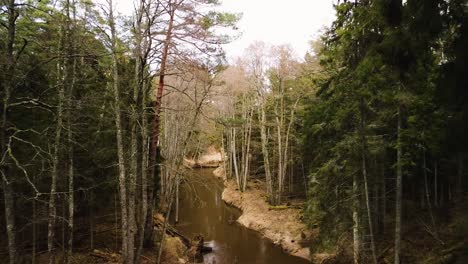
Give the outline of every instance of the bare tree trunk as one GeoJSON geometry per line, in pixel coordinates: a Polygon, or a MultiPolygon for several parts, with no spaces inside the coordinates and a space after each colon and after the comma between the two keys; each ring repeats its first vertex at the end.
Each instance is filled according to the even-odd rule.
{"type": "MultiPolygon", "coordinates": [[[[288,163],[288,152],[290,145],[289,141],[292,125],[294,123],[295,113],[296,108],[300,100],[300,98],[298,98],[295,102],[291,110],[290,120],[289,121],[288,126],[286,130],[284,146],[284,152],[282,156],[282,163],[283,163],[282,167],[283,171],[281,175],[282,175],[282,179],[283,183],[280,185],[284,187],[284,182],[286,174],[288,163]]],[[[282,191],[277,195],[279,195],[279,199],[281,202],[282,191]]]]}
{"type": "Polygon", "coordinates": [[[174,20],[176,7],[174,3],[170,0],[168,4],[169,14],[170,15],[169,22],[163,49],[163,53],[161,59],[159,82],[156,97],[155,113],[153,123],[153,133],[151,153],[150,166],[150,174],[153,175],[154,174],[156,158],[158,141],[159,136],[160,120],[161,113],[162,99],[164,88],[164,80],[166,72],[167,62],[172,37],[173,27],[174,20]]]}
{"type": "Polygon", "coordinates": [[[136,25],[134,37],[136,38],[135,43],[135,66],[133,92],[133,101],[131,105],[130,124],[131,124],[130,160],[130,171],[128,179],[128,215],[129,227],[127,240],[130,255],[128,257],[134,261],[140,257],[138,256],[134,256],[130,251],[134,251],[136,234],[137,234],[136,213],[135,208],[137,207],[136,200],[137,185],[138,165],[138,159],[139,155],[138,146],[138,139],[139,135],[137,130],[139,117],[139,93],[141,89],[142,80],[141,71],[141,34],[140,36],[142,13],[142,3],[140,3],[140,8],[136,15],[136,25]]]}
{"type": "Polygon", "coordinates": [[[362,170],[364,183],[366,204],[367,213],[369,229],[370,235],[371,245],[373,264],[377,264],[375,240],[373,228],[373,224],[371,212],[369,193],[368,182],[367,172],[366,157],[364,151],[362,151],[362,170]]]}
{"type": "MultiPolygon", "coordinates": [[[[0,130],[0,149],[2,157],[6,156],[7,148],[7,142],[9,141],[9,137],[7,133],[8,125],[8,120],[7,116],[13,84],[13,79],[15,74],[16,62],[14,54],[14,47],[16,31],[16,21],[19,15],[15,7],[16,7],[15,0],[9,0],[7,8],[8,16],[8,36],[6,54],[7,66],[6,75],[7,77],[4,83],[4,93],[1,125],[0,130]]],[[[5,211],[5,219],[8,242],[9,264],[14,264],[18,261],[16,238],[15,229],[16,231],[13,191],[12,181],[7,179],[9,172],[7,158],[0,163],[0,171],[2,179],[5,211]]]]}
{"type": "Polygon", "coordinates": [[[401,106],[398,106],[398,111],[397,116],[398,120],[397,129],[397,153],[396,176],[396,196],[395,215],[396,213],[395,220],[395,250],[394,248],[395,255],[394,264],[400,264],[401,246],[401,236],[402,214],[402,154],[402,141],[401,136],[402,130],[401,132],[402,127],[401,106]]]}
{"type": "Polygon", "coordinates": [[[438,195],[438,169],[437,162],[438,161],[434,162],[434,206],[437,208],[439,206],[438,195]]]}
{"type": "Polygon", "coordinates": [[[236,128],[231,128],[231,147],[233,163],[235,174],[237,185],[240,191],[241,186],[240,183],[240,178],[238,170],[237,160],[236,149],[236,128]]]}
{"type": "Polygon", "coordinates": [[[228,127],[229,131],[230,132],[226,132],[226,145],[227,161],[228,159],[226,174],[226,179],[232,179],[233,177],[233,172],[232,174],[233,168],[233,164],[231,147],[232,141],[232,129],[228,127]],[[227,174],[228,173],[230,174],[227,174]]]}
{"type": "MultiPolygon", "coordinates": [[[[152,48],[151,29],[152,18],[150,18],[151,2],[140,1],[140,13],[139,15],[141,20],[146,19],[144,29],[138,26],[139,29],[137,33],[142,35],[143,39],[143,47],[140,47],[142,54],[138,55],[142,58],[141,61],[137,61],[141,66],[136,70],[138,83],[141,83],[142,91],[141,93],[142,97],[140,106],[141,128],[141,146],[142,150],[141,159],[141,216],[141,224],[139,232],[139,243],[137,251],[137,256],[141,255],[142,250],[145,245],[145,235],[150,235],[149,241],[153,242],[151,237],[153,232],[149,230],[153,228],[153,196],[154,184],[149,187],[148,182],[149,152],[149,146],[150,142],[149,137],[147,113],[146,107],[147,101],[147,95],[152,85],[152,78],[145,76],[147,68],[146,68],[148,56],[152,48]]],[[[159,6],[159,2],[157,2],[157,6],[154,11],[155,17],[159,6]]],[[[154,178],[154,173],[150,175],[150,179],[155,179],[154,178]]],[[[137,258],[137,264],[138,264],[141,258],[137,258]]],[[[142,42],[139,38],[138,43],[142,42]]],[[[154,180],[149,182],[153,184],[154,180]]]]}
{"type": "MultiPolygon", "coordinates": [[[[140,256],[142,249],[141,241],[144,236],[144,223],[146,220],[146,210],[143,214],[143,204],[142,204],[138,213],[139,219],[143,226],[141,229],[137,222],[136,218],[137,198],[136,200],[137,192],[138,162],[140,156],[138,143],[140,136],[144,141],[146,137],[142,130],[147,128],[142,128],[138,134],[139,121],[141,121],[141,115],[145,108],[144,106],[146,102],[141,100],[140,95],[145,93],[144,80],[144,74],[146,59],[143,53],[143,39],[146,39],[142,30],[143,19],[147,7],[145,1],[139,1],[135,16],[134,38],[135,46],[134,50],[135,66],[133,92],[133,100],[131,112],[131,150],[130,163],[131,161],[129,180],[129,198],[128,203],[129,213],[129,225],[130,225],[128,242],[130,248],[135,248],[135,242],[138,242],[136,253],[134,257],[134,262],[139,263],[141,259],[140,256]]],[[[141,192],[146,186],[146,178],[143,182],[143,171],[147,169],[143,165],[142,159],[141,176],[141,192]],[[145,181],[145,186],[142,185],[145,181]]],[[[145,208],[147,211],[147,200],[140,196],[143,200],[140,202],[146,204],[145,208]]],[[[146,146],[142,145],[142,151],[146,146]]]]}
{"type": "Polygon", "coordinates": [[[226,181],[227,179],[227,170],[225,152],[226,154],[225,147],[224,136],[225,130],[223,126],[223,129],[221,133],[221,141],[222,145],[221,148],[223,152],[222,151],[223,167],[223,180],[226,181]]]}
{"type": "Polygon", "coordinates": [[[246,96],[245,93],[242,97],[242,120],[244,121],[242,125],[242,135],[240,143],[241,143],[240,164],[240,170],[239,189],[242,193],[244,190],[244,174],[245,176],[248,170],[248,156],[247,152],[248,140],[249,139],[248,134],[249,129],[248,128],[249,124],[248,111],[248,104],[246,100],[246,96]]]}
{"type": "MultiPolygon", "coordinates": [[[[37,210],[36,199],[33,199],[32,204],[33,215],[32,216],[32,242],[31,263],[34,264],[36,263],[36,251],[37,245],[36,247],[37,231],[36,221],[37,215],[37,210]]],[[[33,177],[33,183],[36,184],[36,174],[34,174],[33,177]]]]}
{"type": "Polygon", "coordinates": [[[7,228],[8,244],[8,249],[10,257],[10,264],[15,264],[17,259],[16,237],[15,230],[16,225],[14,211],[14,203],[13,192],[11,184],[3,180],[4,199],[5,207],[5,216],[7,224],[7,228]]]}
{"type": "Polygon", "coordinates": [[[275,204],[280,204],[284,187],[284,182],[286,169],[285,158],[287,147],[283,141],[284,136],[283,133],[285,129],[284,125],[285,121],[284,119],[285,114],[284,103],[284,87],[283,78],[280,72],[279,75],[279,101],[275,107],[275,114],[276,126],[277,138],[278,158],[277,167],[278,165],[277,172],[277,185],[278,183],[276,195],[275,204]],[[277,111],[279,107],[279,112],[277,111]]]}
{"type": "Polygon", "coordinates": [[[266,115],[264,107],[264,98],[261,98],[262,102],[260,102],[260,112],[259,116],[260,120],[260,126],[261,142],[265,173],[268,198],[270,203],[272,203],[273,195],[273,187],[272,182],[270,165],[269,158],[268,143],[268,139],[266,129],[266,115]]]}
{"type": "Polygon", "coordinates": [[[114,237],[115,235],[115,251],[118,251],[118,231],[119,233],[118,226],[119,226],[118,221],[118,213],[117,206],[118,208],[117,195],[117,190],[114,194],[114,210],[115,232],[114,237]]]}
{"type": "Polygon", "coordinates": [[[88,212],[90,236],[90,246],[91,252],[94,248],[94,235],[95,229],[94,224],[95,226],[94,219],[94,207],[93,209],[94,195],[92,190],[89,195],[88,206],[88,212]]]}
{"type": "MultiPolygon", "coordinates": [[[[48,232],[48,241],[49,263],[51,264],[55,263],[54,240],[55,240],[56,214],[57,210],[56,201],[56,196],[58,176],[58,171],[61,140],[62,139],[63,115],[63,106],[65,94],[64,87],[64,81],[67,80],[67,66],[65,62],[61,66],[62,58],[59,58],[56,65],[57,71],[57,83],[56,83],[58,91],[57,119],[52,160],[51,185],[49,201],[48,232]]],[[[60,42],[62,42],[63,32],[59,33],[61,39],[60,42]]],[[[62,48],[63,42],[59,46],[59,52],[62,48]]]]}
{"type": "Polygon", "coordinates": [[[354,264],[359,264],[360,262],[360,258],[361,252],[360,254],[361,247],[360,230],[359,211],[358,213],[359,207],[359,198],[358,189],[359,191],[357,180],[357,176],[355,173],[353,176],[353,188],[352,186],[353,192],[353,210],[352,214],[353,222],[353,254],[354,264]]]}
{"type": "MultiPolygon", "coordinates": [[[[169,0],[168,5],[169,21],[163,48],[159,73],[160,74],[159,79],[158,87],[156,95],[156,100],[154,110],[153,128],[152,132],[151,153],[149,166],[150,172],[149,171],[150,177],[154,177],[156,169],[157,153],[157,149],[159,137],[160,122],[162,99],[164,88],[164,80],[166,72],[166,66],[173,32],[173,28],[176,8],[177,8],[177,2],[175,3],[171,0],[169,0]]],[[[145,240],[144,244],[148,245],[152,244],[153,234],[153,227],[148,225],[152,223],[152,216],[155,203],[154,190],[151,193],[150,201],[148,204],[148,215],[150,215],[149,223],[147,225],[148,228],[145,228],[145,240]]]]}
{"type": "MultiPolygon", "coordinates": [[[[71,81],[68,93],[68,101],[67,120],[68,156],[69,161],[68,182],[68,230],[67,263],[71,263],[71,258],[73,250],[73,245],[74,217],[74,154],[72,126],[73,121],[72,118],[73,101],[74,99],[73,95],[75,87],[76,81],[76,74],[77,60],[74,56],[72,64],[72,72],[71,81]]],[[[67,18],[71,23],[70,14],[70,4],[69,0],[67,0],[67,18]]],[[[74,23],[76,23],[76,14],[75,3],[74,0],[72,4],[73,14],[74,23]]],[[[69,43],[71,48],[70,53],[74,52],[73,44],[74,39],[69,38],[68,44],[69,43]]]]}
{"type": "Polygon", "coordinates": [[[244,156],[245,160],[244,161],[244,165],[242,183],[242,189],[240,190],[245,191],[246,189],[247,183],[247,179],[249,175],[250,159],[250,146],[251,142],[252,122],[252,115],[253,109],[249,109],[251,110],[247,110],[247,125],[246,130],[247,130],[245,134],[246,135],[245,140],[246,147],[244,156]]]}
{"type": "Polygon", "coordinates": [[[456,196],[458,200],[461,200],[463,197],[463,180],[464,168],[463,164],[464,160],[463,153],[459,152],[457,155],[457,171],[456,196]]]}
{"type": "Polygon", "coordinates": [[[175,202],[176,200],[175,208],[176,212],[175,213],[175,223],[178,223],[179,221],[179,181],[178,177],[176,177],[175,190],[175,202]]]}
{"type": "Polygon", "coordinates": [[[379,216],[380,222],[379,228],[381,234],[384,235],[385,231],[385,230],[386,208],[387,205],[386,200],[386,185],[385,172],[385,168],[384,159],[382,159],[382,163],[380,167],[380,193],[381,191],[380,198],[380,218],[379,216]]]}
{"type": "Polygon", "coordinates": [[[123,136],[121,120],[120,99],[118,63],[117,54],[117,35],[115,27],[115,23],[113,13],[113,5],[112,0],[108,0],[109,6],[109,15],[108,19],[111,30],[111,45],[112,59],[113,81],[114,103],[114,109],[116,129],[117,148],[119,175],[119,187],[121,208],[122,234],[122,254],[124,263],[128,264],[133,262],[133,248],[129,248],[128,239],[128,233],[129,224],[128,222],[127,185],[125,160],[124,155],[123,136]]]}
{"type": "Polygon", "coordinates": [[[161,239],[158,250],[157,259],[156,263],[159,264],[161,263],[161,259],[163,246],[165,235],[166,230],[167,226],[167,222],[168,222],[171,211],[173,198],[173,194],[171,192],[170,196],[170,200],[168,208],[168,210],[164,219],[163,229],[162,230],[161,239]]]}
{"type": "Polygon", "coordinates": [[[73,241],[74,219],[74,167],[73,144],[73,138],[71,130],[71,114],[69,110],[68,117],[68,138],[69,146],[68,150],[69,160],[68,183],[68,235],[69,233],[68,240],[68,251],[67,253],[68,257],[67,259],[69,264],[73,248],[73,241]]]}
{"type": "Polygon", "coordinates": [[[280,204],[281,202],[281,194],[283,190],[283,159],[282,137],[282,119],[279,118],[277,112],[276,115],[276,125],[278,154],[277,171],[277,185],[278,183],[275,200],[275,204],[280,204]]]}
{"type": "Polygon", "coordinates": [[[430,216],[432,225],[434,229],[434,234],[437,239],[438,239],[437,229],[436,228],[435,219],[433,214],[431,202],[430,198],[427,173],[426,154],[426,151],[424,147],[423,149],[423,172],[425,184],[425,192],[426,200],[430,216]]]}
{"type": "MultiPolygon", "coordinates": [[[[144,244],[144,236],[147,218],[148,210],[148,166],[149,142],[147,125],[148,125],[146,114],[146,90],[145,88],[142,94],[141,115],[141,134],[142,142],[141,146],[142,150],[141,159],[141,204],[140,221],[141,221],[139,229],[139,240],[137,252],[137,256],[141,255],[144,244]]],[[[152,82],[145,82],[144,87],[145,87],[149,84],[152,82]]],[[[140,258],[137,258],[137,263],[139,263],[140,258]]]]}
{"type": "Polygon", "coordinates": [[[65,207],[65,199],[61,199],[62,204],[61,209],[62,213],[61,218],[61,252],[64,253],[63,258],[64,262],[66,262],[66,259],[67,255],[65,249],[65,244],[66,246],[65,239],[65,222],[64,220],[66,219],[65,212],[66,212],[65,207]]]}
{"type": "Polygon", "coordinates": [[[364,102],[361,98],[360,115],[361,115],[360,126],[361,147],[361,167],[363,178],[365,197],[366,207],[367,211],[368,225],[370,236],[372,256],[373,264],[377,264],[376,252],[374,232],[373,225],[373,220],[371,212],[368,183],[367,166],[366,152],[367,150],[367,141],[365,133],[366,122],[365,119],[364,102]]]}
{"type": "Polygon", "coordinates": [[[380,177],[379,172],[379,168],[377,156],[373,156],[373,161],[374,165],[372,174],[375,174],[376,178],[373,182],[373,184],[370,191],[372,194],[371,200],[372,202],[372,211],[373,219],[374,233],[376,240],[379,236],[379,227],[381,218],[380,211],[380,205],[379,200],[380,202],[379,185],[381,180],[380,177]]]}

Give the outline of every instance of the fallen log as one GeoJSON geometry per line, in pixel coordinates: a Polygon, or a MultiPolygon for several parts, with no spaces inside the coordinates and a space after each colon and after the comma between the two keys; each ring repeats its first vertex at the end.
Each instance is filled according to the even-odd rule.
{"type": "Polygon", "coordinates": [[[303,209],[303,206],[301,205],[281,205],[277,206],[269,206],[268,210],[278,210],[295,209],[303,209]]]}
{"type": "Polygon", "coordinates": [[[213,248],[209,246],[203,245],[201,249],[201,251],[203,254],[210,253],[213,251],[213,248]]]}
{"type": "Polygon", "coordinates": [[[111,253],[96,249],[89,253],[90,257],[91,256],[99,258],[104,260],[108,263],[117,263],[120,261],[120,257],[119,255],[115,253],[111,253]]]}
{"type": "MultiPolygon", "coordinates": [[[[191,243],[190,239],[189,239],[180,233],[173,227],[167,223],[166,224],[166,234],[167,234],[173,237],[177,237],[181,239],[181,240],[187,248],[190,248],[191,244],[191,243]]],[[[159,217],[156,214],[154,217],[154,227],[159,228],[157,229],[163,230],[164,224],[164,220],[159,217]]]]}

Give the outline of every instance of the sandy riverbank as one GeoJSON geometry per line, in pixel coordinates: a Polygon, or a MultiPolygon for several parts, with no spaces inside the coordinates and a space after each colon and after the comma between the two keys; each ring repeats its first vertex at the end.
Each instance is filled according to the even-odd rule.
{"type": "Polygon", "coordinates": [[[265,193],[260,182],[253,182],[248,184],[248,190],[242,194],[236,190],[237,187],[234,181],[226,181],[225,188],[222,194],[222,199],[227,203],[242,210],[242,214],[237,220],[238,223],[250,229],[257,231],[277,245],[283,248],[284,251],[295,256],[310,260],[310,251],[306,239],[310,238],[311,233],[300,219],[300,210],[292,208],[277,210],[272,210],[266,201],[265,193]]]}

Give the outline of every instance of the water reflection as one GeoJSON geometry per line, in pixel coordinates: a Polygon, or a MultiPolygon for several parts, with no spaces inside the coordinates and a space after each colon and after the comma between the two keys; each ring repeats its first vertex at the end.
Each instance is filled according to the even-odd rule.
{"type": "Polygon", "coordinates": [[[187,183],[183,184],[181,194],[179,216],[179,223],[177,227],[181,232],[189,237],[193,237],[197,234],[202,234],[213,248],[213,252],[205,255],[205,263],[210,264],[214,263],[219,264],[282,264],[289,263],[293,264],[306,263],[308,261],[285,254],[280,248],[275,246],[269,241],[260,237],[258,233],[247,229],[236,224],[235,221],[239,216],[240,212],[234,208],[228,206],[222,201],[221,196],[223,186],[221,182],[212,175],[212,170],[194,170],[189,177],[187,183]]]}

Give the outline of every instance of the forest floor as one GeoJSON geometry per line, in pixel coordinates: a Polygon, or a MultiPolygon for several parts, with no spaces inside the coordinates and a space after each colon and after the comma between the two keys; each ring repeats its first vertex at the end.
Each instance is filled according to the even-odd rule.
{"type": "MultiPolygon", "coordinates": [[[[110,248],[104,247],[92,250],[84,250],[75,252],[72,254],[70,263],[75,264],[81,264],[85,263],[90,264],[117,264],[122,263],[122,259],[121,254],[110,248]]],[[[166,236],[161,257],[161,263],[168,264],[182,264],[189,263],[187,255],[186,256],[187,249],[180,239],[176,237],[166,236]]],[[[141,256],[140,264],[154,264],[157,257],[156,251],[152,250],[145,250],[141,256]]],[[[49,255],[45,253],[37,256],[36,263],[42,264],[49,263],[49,255]]],[[[64,255],[61,251],[56,254],[56,263],[64,263],[64,255]]]]}
{"type": "MultiPolygon", "coordinates": [[[[92,264],[105,263],[110,264],[114,264],[122,263],[122,258],[120,248],[120,242],[121,236],[120,229],[115,230],[115,223],[112,218],[106,218],[96,223],[93,240],[94,245],[92,249],[88,246],[90,243],[88,237],[83,240],[77,237],[74,251],[71,257],[71,264],[81,264],[85,263],[92,264]]],[[[180,264],[189,263],[189,250],[179,237],[166,234],[164,240],[161,258],[161,263],[168,264],[180,264]]],[[[141,264],[147,264],[154,263],[157,258],[157,252],[158,244],[156,240],[154,249],[144,249],[141,256],[141,264]]],[[[36,263],[41,264],[49,263],[49,254],[46,252],[41,252],[36,257],[36,263]]],[[[62,251],[58,250],[55,258],[57,263],[64,263],[64,255],[62,251]]],[[[155,240],[160,238],[161,232],[159,226],[156,226],[157,233],[155,240]]],[[[25,259],[22,263],[31,263],[31,259],[25,259]]],[[[156,218],[161,218],[161,215],[156,215],[156,218]]],[[[0,255],[0,263],[3,263],[1,257],[0,255]]]]}
{"type": "MultiPolygon", "coordinates": [[[[321,252],[315,252],[311,253],[309,248],[311,244],[318,235],[318,229],[310,231],[301,220],[301,209],[297,209],[294,201],[289,201],[287,206],[280,206],[274,207],[269,205],[266,200],[265,182],[255,179],[248,182],[247,191],[243,193],[239,192],[234,180],[225,181],[225,188],[221,197],[226,203],[238,208],[242,211],[242,215],[236,221],[243,226],[256,231],[280,246],[289,254],[308,259],[313,259],[315,263],[349,263],[352,253],[352,241],[345,239],[344,243],[327,253],[321,252]]],[[[435,235],[427,223],[421,223],[421,215],[425,213],[417,210],[410,210],[406,211],[405,223],[402,243],[404,263],[439,264],[463,264],[468,263],[468,201],[460,208],[452,208],[452,213],[450,219],[439,221],[438,235],[435,235]]],[[[378,247],[384,249],[377,254],[380,263],[393,263],[393,248],[392,227],[393,223],[389,222],[387,225],[389,234],[385,235],[390,239],[377,240],[378,247]]],[[[221,166],[212,173],[217,177],[224,180],[224,173],[221,166]]]]}
{"type": "MultiPolygon", "coordinates": [[[[451,214],[440,212],[436,215],[443,215],[445,219],[436,216],[437,233],[430,223],[424,223],[422,215],[428,213],[420,210],[406,211],[408,217],[403,220],[405,224],[402,236],[402,246],[403,250],[402,255],[403,260],[407,263],[442,264],[463,264],[468,263],[468,203],[463,203],[464,205],[457,208],[451,208],[451,214]]],[[[389,248],[388,252],[382,253],[382,262],[387,263],[391,263],[394,253],[392,240],[382,241],[389,248]]]]}
{"type": "Polygon", "coordinates": [[[263,183],[259,181],[255,181],[249,182],[246,192],[242,193],[238,191],[235,181],[226,181],[225,188],[222,194],[222,199],[227,203],[242,210],[242,214],[237,220],[238,223],[250,229],[257,231],[277,245],[282,247],[289,254],[310,260],[309,240],[314,235],[301,220],[301,214],[300,209],[286,206],[278,207],[271,207],[266,200],[266,193],[263,187],[263,183]]]}

